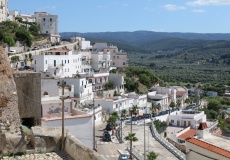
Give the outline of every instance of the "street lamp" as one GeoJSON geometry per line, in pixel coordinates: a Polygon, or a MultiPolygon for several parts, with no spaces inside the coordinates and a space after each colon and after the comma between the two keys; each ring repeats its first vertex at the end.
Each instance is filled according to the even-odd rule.
{"type": "MultiPolygon", "coordinates": [[[[129,109],[129,110],[131,117],[131,129],[130,127],[131,131],[130,131],[132,135],[132,114],[133,110],[131,109],[129,109]]],[[[132,142],[130,140],[130,159],[132,160],[132,142]]]]}
{"type": "MultiPolygon", "coordinates": [[[[95,137],[95,101],[94,96],[95,96],[93,93],[93,107],[92,105],[93,109],[93,150],[97,151],[96,150],[95,137]]],[[[92,92],[95,93],[95,91],[92,92]]]]}
{"type": "Polygon", "coordinates": [[[64,96],[64,89],[67,85],[68,86],[64,80],[60,81],[62,82],[58,81],[57,84],[58,86],[62,88],[62,97],[61,95],[59,99],[62,100],[62,142],[61,149],[64,150],[64,100],[69,98],[69,96],[64,96]]]}

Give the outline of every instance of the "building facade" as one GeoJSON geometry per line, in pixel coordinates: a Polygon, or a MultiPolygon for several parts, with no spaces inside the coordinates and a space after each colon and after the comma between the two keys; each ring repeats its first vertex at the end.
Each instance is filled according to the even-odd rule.
{"type": "Polygon", "coordinates": [[[60,78],[68,77],[72,77],[73,75],[74,74],[83,72],[82,67],[81,54],[75,53],[72,51],[60,49],[55,49],[57,50],[52,50],[42,55],[35,55],[34,58],[34,70],[37,72],[43,72],[47,71],[51,73],[52,76],[57,77],[62,77],[60,78]]]}
{"type": "Polygon", "coordinates": [[[8,15],[8,0],[1,0],[0,3],[0,22],[2,22],[6,20],[8,15]]]}

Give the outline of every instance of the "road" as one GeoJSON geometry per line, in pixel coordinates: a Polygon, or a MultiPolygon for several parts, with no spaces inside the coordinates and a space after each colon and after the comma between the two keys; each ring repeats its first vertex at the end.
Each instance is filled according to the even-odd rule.
{"type": "Polygon", "coordinates": [[[113,160],[118,160],[119,154],[118,149],[121,150],[125,151],[125,148],[128,147],[124,144],[119,144],[115,136],[112,136],[112,142],[104,142],[101,140],[103,132],[104,127],[105,129],[106,123],[102,123],[98,125],[97,125],[95,129],[95,133],[96,139],[95,139],[97,143],[97,152],[101,155],[99,156],[106,158],[104,159],[113,160]]]}

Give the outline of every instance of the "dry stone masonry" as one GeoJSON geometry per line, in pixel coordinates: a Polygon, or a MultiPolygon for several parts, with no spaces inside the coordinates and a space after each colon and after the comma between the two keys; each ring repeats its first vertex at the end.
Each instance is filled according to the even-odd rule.
{"type": "Polygon", "coordinates": [[[16,87],[13,76],[12,69],[10,68],[10,64],[8,60],[8,57],[2,47],[0,47],[0,127],[1,125],[0,131],[2,132],[6,132],[15,133],[19,131],[20,123],[20,119],[18,107],[18,99],[16,87]]]}

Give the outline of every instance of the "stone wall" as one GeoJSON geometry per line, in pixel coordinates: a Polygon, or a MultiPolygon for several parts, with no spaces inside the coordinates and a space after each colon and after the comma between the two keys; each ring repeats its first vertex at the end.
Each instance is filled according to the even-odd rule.
{"type": "MultiPolygon", "coordinates": [[[[20,118],[24,119],[25,118],[34,118],[34,123],[32,122],[34,124],[33,126],[42,124],[41,123],[41,73],[29,72],[20,72],[14,74],[14,79],[16,84],[18,97],[18,106],[19,110],[20,118]]],[[[26,122],[22,122],[23,125],[26,122]]]]}
{"type": "Polygon", "coordinates": [[[99,154],[96,152],[92,150],[87,147],[72,135],[73,134],[68,133],[66,137],[65,144],[65,150],[73,159],[78,160],[106,160],[102,157],[99,157],[99,154]]]}

